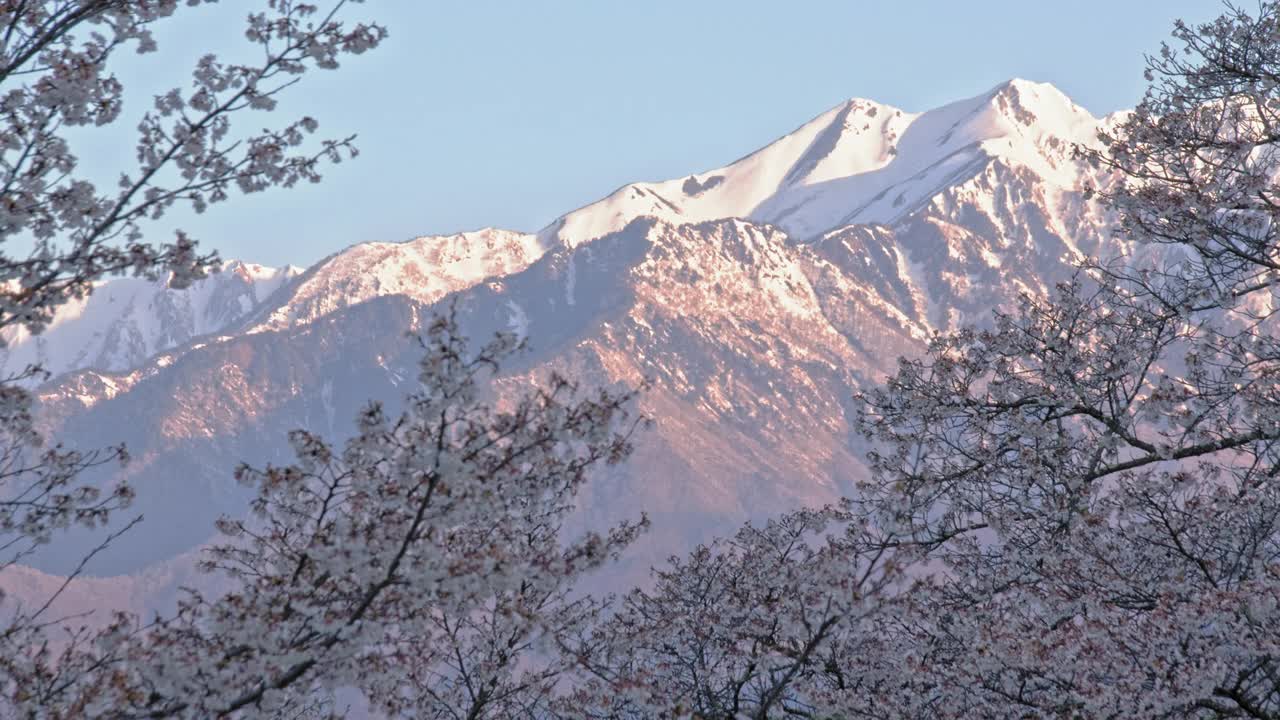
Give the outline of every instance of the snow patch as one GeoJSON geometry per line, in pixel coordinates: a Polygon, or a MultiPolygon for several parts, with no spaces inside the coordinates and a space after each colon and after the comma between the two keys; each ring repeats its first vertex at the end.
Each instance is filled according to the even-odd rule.
{"type": "Polygon", "coordinates": [[[512,300],[507,300],[506,305],[510,313],[508,320],[508,326],[511,332],[521,339],[527,338],[529,334],[530,321],[528,315],[522,306],[512,300]]]}

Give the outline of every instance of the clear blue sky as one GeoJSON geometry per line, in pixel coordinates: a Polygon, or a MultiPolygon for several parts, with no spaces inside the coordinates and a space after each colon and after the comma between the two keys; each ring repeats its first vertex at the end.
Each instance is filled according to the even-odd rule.
{"type": "MultiPolygon", "coordinates": [[[[380,17],[392,35],[379,51],[351,60],[340,73],[311,75],[283,104],[279,116],[250,117],[253,123],[282,121],[287,110],[315,114],[328,134],[360,133],[361,157],[330,170],[324,184],[236,199],[199,217],[173,214],[154,228],[165,236],[178,223],[225,256],[272,264],[307,264],[350,244],[370,240],[400,240],[491,225],[531,231],[629,181],[667,179],[715,167],[744,155],[850,96],[866,97],[915,111],[979,93],[1013,76],[1054,83],[1096,115],[1131,106],[1142,93],[1142,53],[1156,51],[1176,17],[1202,22],[1219,14],[1221,6],[1211,0],[1012,0],[948,1],[778,0],[544,0],[372,0],[352,11],[380,17]]],[[[226,2],[192,11],[159,39],[170,46],[161,63],[129,61],[150,83],[177,82],[183,53],[237,46],[244,2],[226,2]]]]}

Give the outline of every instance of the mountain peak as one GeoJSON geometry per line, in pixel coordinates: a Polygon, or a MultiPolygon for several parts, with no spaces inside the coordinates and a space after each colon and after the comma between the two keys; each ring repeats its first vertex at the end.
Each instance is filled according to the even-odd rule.
{"type": "Polygon", "coordinates": [[[860,96],[845,100],[765,146],[725,166],[664,181],[630,183],[601,200],[565,214],[534,236],[490,227],[393,243],[364,243],[334,255],[303,273],[230,260],[219,277],[180,297],[137,280],[121,279],[98,291],[90,302],[68,304],[39,343],[24,337],[10,337],[9,364],[49,357],[55,371],[94,365],[119,369],[180,341],[240,324],[259,329],[284,329],[379,295],[404,294],[426,304],[491,277],[521,271],[551,249],[572,248],[618,231],[637,218],[652,217],[674,226],[737,218],[777,227],[796,241],[810,240],[847,225],[873,223],[895,226],[931,204],[949,207],[964,203],[956,197],[1001,195],[1000,213],[1009,216],[991,224],[1002,229],[1023,221],[1015,217],[1032,201],[1058,224],[1077,221],[1058,217],[1058,209],[1080,185],[1085,171],[1072,155],[1075,144],[1093,142],[1101,123],[1052,84],[1012,77],[978,95],[917,114],[860,96]]]}
{"type": "Polygon", "coordinates": [[[1030,93],[1035,95],[1048,94],[1054,94],[1063,98],[1067,98],[1066,94],[1050,82],[1037,81],[1019,77],[1013,77],[999,84],[992,89],[992,93],[998,93],[1006,91],[1013,91],[1030,93]]]}
{"type": "Polygon", "coordinates": [[[541,256],[546,249],[535,235],[490,227],[446,235],[431,235],[394,243],[371,242],[355,245],[322,261],[307,272],[259,315],[255,330],[276,330],[307,323],[332,311],[383,295],[403,294],[424,303],[434,302],[448,293],[467,288],[488,278],[522,270],[541,256]]]}
{"type": "Polygon", "coordinates": [[[989,91],[990,103],[1007,116],[1024,125],[1041,125],[1043,130],[1050,132],[1062,130],[1064,125],[1072,126],[1085,122],[1096,125],[1097,119],[1058,88],[1050,83],[1031,81],[1014,77],[989,91]]]}
{"type": "Polygon", "coordinates": [[[1014,77],[981,94],[917,114],[861,97],[850,98],[764,147],[723,167],[663,182],[645,182],[626,185],[600,201],[564,215],[541,233],[544,243],[561,242],[573,247],[619,230],[633,218],[648,215],[676,224],[739,217],[776,224],[803,240],[849,223],[893,223],[942,189],[975,174],[993,160],[1027,168],[1059,187],[1074,188],[1079,172],[1071,159],[1074,144],[1093,142],[1100,122],[1052,84],[1014,77]]]}

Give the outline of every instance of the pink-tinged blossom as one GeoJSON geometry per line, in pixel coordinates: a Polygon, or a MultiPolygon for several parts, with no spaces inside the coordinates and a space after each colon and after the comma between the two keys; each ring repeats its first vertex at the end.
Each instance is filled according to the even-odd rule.
{"type": "MultiPolygon", "coordinates": [[[[375,48],[387,33],[380,25],[342,22],[339,11],[361,0],[334,0],[327,9],[294,0],[270,0],[249,21],[249,40],[261,50],[257,64],[226,64],[209,55],[196,65],[190,86],[162,92],[137,124],[136,165],[120,169],[115,187],[99,187],[81,176],[79,163],[65,137],[68,128],[105,126],[119,121],[124,84],[113,72],[115,53],[131,48],[141,54],[156,50],[152,26],[205,0],[40,0],[0,3],[0,242],[0,327],[44,331],[59,306],[92,292],[95,283],[110,275],[128,274],[168,280],[170,287],[183,288],[218,267],[216,255],[199,252],[195,241],[179,230],[170,243],[143,243],[144,227],[180,202],[200,211],[229,198],[233,190],[252,192],[320,179],[320,165],[354,155],[352,138],[309,142],[318,122],[307,116],[272,129],[251,131],[232,118],[274,109],[281,94],[311,68],[337,68],[341,57],[375,48]]],[[[38,366],[0,379],[0,569],[20,561],[71,526],[100,528],[130,504],[134,491],[125,483],[106,488],[87,484],[80,475],[94,466],[128,461],[124,447],[79,452],[46,439],[35,429],[29,386],[46,375],[38,366]]],[[[117,665],[92,658],[117,658],[137,645],[135,619],[118,616],[95,629],[64,627],[75,623],[48,613],[65,584],[43,606],[6,606],[0,630],[0,684],[8,707],[24,707],[23,716],[63,718],[120,717],[129,705],[114,706],[112,693],[75,695],[81,680],[134,693],[117,665]]],[[[95,554],[132,523],[106,534],[95,554]]],[[[72,582],[85,566],[83,562],[66,582],[72,582]]]]}
{"type": "Polygon", "coordinates": [[[377,710],[395,718],[514,717],[549,707],[569,662],[550,652],[554,637],[574,632],[599,612],[599,602],[572,594],[579,579],[616,557],[645,528],[645,520],[568,538],[562,525],[591,469],[623,460],[631,451],[630,437],[643,421],[628,411],[632,392],[584,392],[555,374],[502,410],[483,402],[481,384],[520,344],[503,335],[471,355],[451,316],[437,318],[424,335],[420,383],[396,416],[371,403],[356,418],[356,435],[340,447],[303,429],[288,437],[297,459],[290,466],[239,467],[235,478],[256,490],[250,518],[220,520],[221,541],[207,551],[201,566],[228,579],[229,592],[212,598],[188,591],[175,615],[144,624],[123,614],[104,630],[82,632],[60,653],[37,644],[10,645],[2,665],[10,702],[23,716],[97,718],[293,717],[304,710],[320,712],[335,688],[358,688],[377,710]]]}

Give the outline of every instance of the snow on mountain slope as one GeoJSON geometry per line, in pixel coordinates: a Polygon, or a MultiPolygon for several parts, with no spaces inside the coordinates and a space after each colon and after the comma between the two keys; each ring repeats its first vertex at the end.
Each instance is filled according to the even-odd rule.
{"type": "Polygon", "coordinates": [[[100,282],[90,296],[59,308],[49,329],[34,339],[22,329],[9,332],[0,355],[0,369],[15,373],[31,363],[39,363],[54,375],[91,368],[103,371],[121,371],[141,367],[149,358],[172,363],[173,353],[197,337],[247,330],[253,332],[308,323],[330,312],[377,296],[403,294],[426,303],[490,277],[521,270],[544,252],[535,235],[489,228],[450,236],[428,236],[401,243],[363,243],[336,254],[304,271],[293,266],[277,269],[235,261],[225,263],[222,270],[184,290],[170,290],[164,283],[132,278],[118,278],[100,282]]]}
{"type": "MultiPolygon", "coordinates": [[[[642,218],[594,244],[554,249],[522,271],[470,287],[458,296],[464,329],[474,339],[509,327],[514,314],[524,318],[532,350],[512,364],[498,392],[522,392],[555,367],[588,386],[655,380],[640,402],[658,424],[643,436],[637,460],[583,499],[584,521],[594,524],[639,508],[651,510],[658,524],[650,562],[739,520],[795,504],[827,502],[849,490],[860,468],[849,448],[849,391],[859,373],[880,366],[880,357],[852,345],[849,334],[885,348],[909,349],[908,332],[881,318],[860,319],[859,300],[831,279],[845,274],[807,245],[797,245],[775,227],[736,220],[677,226],[642,218]]],[[[308,323],[229,335],[222,341],[194,344],[180,356],[127,373],[80,372],[41,388],[41,403],[50,433],[87,447],[125,441],[136,459],[123,472],[139,493],[134,510],[147,518],[137,531],[121,538],[102,560],[99,572],[132,572],[208,540],[216,516],[244,512],[245,495],[230,476],[238,460],[258,464],[285,460],[287,431],[301,426],[341,438],[358,408],[371,398],[395,405],[421,351],[404,334],[421,326],[434,308],[400,293],[338,308],[308,323]]],[[[57,571],[76,559],[74,550],[40,557],[40,567],[57,571]]]]}
{"type": "Polygon", "coordinates": [[[37,362],[53,375],[89,367],[112,371],[132,368],[161,351],[173,348],[201,335],[219,332],[232,326],[263,304],[272,294],[301,271],[293,266],[277,269],[230,260],[219,271],[183,290],[168,289],[166,282],[134,278],[118,278],[99,282],[90,296],[59,307],[48,330],[35,338],[21,328],[10,329],[4,338],[7,346],[0,351],[0,364],[6,372],[15,372],[37,362]]]}
{"type": "Polygon", "coordinates": [[[957,102],[917,116],[902,134],[891,162],[875,170],[782,190],[751,213],[754,218],[779,224],[795,235],[809,237],[837,226],[859,223],[896,223],[942,190],[978,175],[992,162],[1031,169],[1042,182],[1054,188],[1075,189],[1086,169],[1071,157],[1073,143],[1092,143],[1100,122],[1051,86],[1014,80],[980,97],[957,102]]]}
{"type": "Polygon", "coordinates": [[[567,214],[541,232],[573,246],[620,229],[636,216],[651,215],[672,223],[697,222],[737,216],[780,226],[797,239],[812,238],[838,227],[858,223],[895,224],[945,188],[979,174],[993,159],[1034,171],[1047,185],[1074,190],[1087,170],[1071,158],[1073,143],[1092,143],[1101,122],[1051,85],[1014,79],[978,96],[918,114],[857,98],[835,107],[761,150],[725,167],[672,181],[629,184],[600,201],[567,214]]]}
{"type": "Polygon", "coordinates": [[[392,243],[365,243],[335,254],[288,282],[299,273],[234,263],[235,270],[178,293],[140,280],[108,280],[90,299],[63,307],[48,333],[36,339],[14,332],[2,361],[10,372],[36,360],[55,373],[91,367],[122,371],[207,333],[277,329],[308,323],[338,309],[379,296],[399,293],[427,303],[480,282],[522,270],[552,247],[575,247],[620,230],[637,217],[652,216],[677,225],[736,217],[779,226],[796,242],[817,241],[850,225],[878,224],[899,236],[896,259],[916,280],[920,314],[910,320],[938,329],[972,316],[968,309],[984,307],[972,294],[993,271],[1026,270],[1012,280],[1021,290],[1043,291],[1044,263],[1055,264],[1057,257],[1039,257],[1030,265],[1018,265],[1032,255],[1095,252],[1105,219],[1080,198],[1079,188],[1092,172],[1071,157],[1073,143],[1091,143],[1101,123],[1051,85],[1013,79],[981,95],[922,113],[912,113],[864,99],[852,99],[824,113],[775,142],[723,168],[663,182],[629,184],[600,201],[568,213],[536,235],[492,229],[392,243]],[[966,266],[962,274],[941,267],[957,261],[966,266]],[[951,259],[944,264],[933,255],[944,250],[951,259]],[[268,302],[273,290],[288,287],[268,302]]]}
{"type": "Polygon", "coordinates": [[[625,186],[601,201],[570,212],[542,231],[542,235],[574,245],[617,231],[637,216],[652,215],[671,223],[700,222],[730,217],[752,218],[755,208],[785,189],[879,169],[892,159],[897,139],[915,117],[896,108],[862,99],[852,99],[826,112],[773,143],[725,167],[679,179],[655,183],[636,183],[625,186]]]}
{"type": "Polygon", "coordinates": [[[331,256],[305,272],[291,288],[257,316],[252,331],[275,330],[307,323],[338,309],[383,295],[404,295],[425,303],[431,303],[451,292],[462,290],[490,277],[504,275],[521,270],[540,257],[546,249],[535,235],[492,228],[446,236],[427,236],[400,243],[363,243],[331,256]]]}

